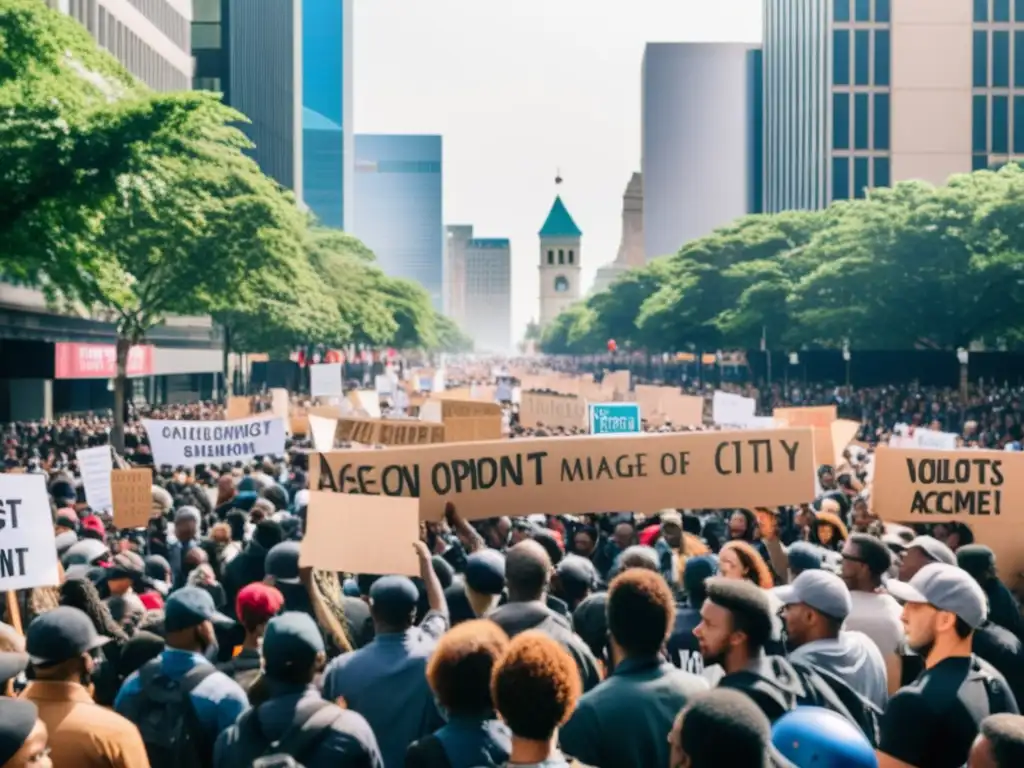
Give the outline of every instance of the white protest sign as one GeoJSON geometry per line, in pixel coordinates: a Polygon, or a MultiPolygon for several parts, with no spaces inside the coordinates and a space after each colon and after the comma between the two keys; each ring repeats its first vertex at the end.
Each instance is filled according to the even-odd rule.
{"type": "Polygon", "coordinates": [[[339,397],[343,396],[342,379],[342,363],[330,363],[328,364],[315,364],[310,366],[310,391],[312,397],[339,397]]]}
{"type": "Polygon", "coordinates": [[[96,447],[77,450],[76,455],[88,505],[95,511],[106,511],[113,508],[113,499],[111,485],[111,475],[113,468],[113,461],[110,445],[96,447]]]}
{"type": "Polygon", "coordinates": [[[395,383],[390,375],[386,374],[380,374],[375,376],[375,389],[378,395],[390,395],[394,393],[395,383]]]}
{"type": "Polygon", "coordinates": [[[47,492],[45,476],[38,474],[1,474],[0,479],[0,591],[5,591],[59,585],[59,579],[55,535],[47,492]]]}
{"type": "Polygon", "coordinates": [[[254,456],[284,456],[285,427],[283,418],[256,417],[227,421],[142,420],[148,434],[155,464],[190,467],[199,464],[221,463],[251,460],[254,456]]]}
{"type": "Polygon", "coordinates": [[[957,449],[957,440],[958,436],[954,433],[949,433],[918,427],[912,427],[904,423],[897,423],[894,427],[889,443],[889,447],[908,449],[923,449],[952,451],[957,449]]]}
{"type": "Polygon", "coordinates": [[[716,425],[723,426],[743,427],[750,423],[755,417],[756,403],[754,399],[734,394],[715,390],[713,397],[712,410],[713,420],[716,425]]]}
{"type": "Polygon", "coordinates": [[[308,417],[311,435],[314,448],[318,451],[329,451],[334,449],[334,441],[337,425],[337,420],[309,414],[308,417]]]}

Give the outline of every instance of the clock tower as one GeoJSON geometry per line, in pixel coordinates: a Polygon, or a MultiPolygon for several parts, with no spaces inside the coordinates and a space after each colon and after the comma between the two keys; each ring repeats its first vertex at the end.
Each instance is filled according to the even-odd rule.
{"type": "MultiPolygon", "coordinates": [[[[539,271],[540,289],[540,324],[542,328],[580,298],[581,262],[581,240],[582,234],[559,195],[557,194],[549,213],[539,233],[540,255],[539,271]]],[[[556,184],[561,184],[561,178],[557,177],[556,184]]]]}

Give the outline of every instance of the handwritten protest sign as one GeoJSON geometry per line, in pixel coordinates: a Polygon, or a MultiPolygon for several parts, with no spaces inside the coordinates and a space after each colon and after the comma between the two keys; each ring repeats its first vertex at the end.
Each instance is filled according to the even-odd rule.
{"type": "Polygon", "coordinates": [[[814,498],[813,438],[810,429],[791,430],[566,437],[454,444],[376,451],[334,451],[310,456],[310,488],[337,492],[419,497],[421,518],[437,520],[442,516],[446,501],[453,501],[466,519],[482,519],[504,515],[520,516],[556,506],[562,514],[586,514],[617,511],[653,512],[668,507],[706,508],[776,506],[806,502],[814,498]]]}
{"type": "Polygon", "coordinates": [[[712,408],[712,415],[714,423],[721,426],[742,427],[747,425],[755,418],[756,404],[754,399],[718,390],[713,393],[712,408]]]}
{"type": "Polygon", "coordinates": [[[146,527],[152,514],[152,484],[153,476],[151,468],[143,468],[119,469],[112,471],[111,480],[113,500],[114,523],[120,528],[146,527]]]}
{"type": "Polygon", "coordinates": [[[175,466],[194,466],[198,464],[245,461],[257,456],[284,456],[284,419],[259,416],[243,420],[223,421],[142,420],[150,441],[155,463],[175,466]]]}
{"type": "Polygon", "coordinates": [[[445,442],[445,428],[444,424],[424,422],[408,419],[397,419],[393,420],[348,417],[338,420],[336,436],[340,440],[371,445],[423,445],[445,442]]]}
{"type": "Polygon", "coordinates": [[[472,442],[498,440],[502,438],[502,415],[487,415],[472,417],[458,417],[454,416],[444,419],[445,437],[445,442],[451,443],[458,442],[472,442]]]}
{"type": "Polygon", "coordinates": [[[885,521],[908,524],[957,522],[969,524],[977,542],[989,546],[996,554],[997,566],[1006,583],[1013,585],[1024,566],[1024,538],[1018,513],[1024,498],[1024,454],[993,451],[943,451],[932,449],[897,449],[879,446],[874,455],[874,476],[871,500],[874,513],[885,521]]]}
{"type": "Polygon", "coordinates": [[[587,403],[577,398],[542,394],[524,391],[521,396],[519,415],[520,424],[525,427],[536,427],[541,426],[567,429],[584,428],[587,423],[587,403]]]}
{"type": "Polygon", "coordinates": [[[420,572],[418,558],[412,544],[419,539],[419,504],[416,499],[381,496],[342,494],[311,491],[307,511],[306,528],[300,551],[300,565],[338,572],[418,576],[420,572]],[[379,536],[381,530],[388,532],[386,536],[379,536]]]}
{"type": "Polygon", "coordinates": [[[3,474],[0,478],[0,591],[59,585],[59,576],[55,537],[46,485],[45,475],[25,474],[21,475],[3,474]]]}
{"type": "MultiPolygon", "coordinates": [[[[843,463],[843,456],[846,449],[859,432],[861,427],[861,423],[850,420],[835,420],[829,428],[831,446],[834,452],[833,461],[837,467],[843,463]]],[[[818,444],[819,434],[816,429],[815,436],[816,459],[818,455],[818,444]]]]}
{"type": "Polygon", "coordinates": [[[113,467],[113,460],[110,445],[104,445],[91,448],[80,449],[76,452],[76,456],[85,491],[86,501],[93,510],[98,512],[108,510],[112,508],[111,474],[113,467]]]}

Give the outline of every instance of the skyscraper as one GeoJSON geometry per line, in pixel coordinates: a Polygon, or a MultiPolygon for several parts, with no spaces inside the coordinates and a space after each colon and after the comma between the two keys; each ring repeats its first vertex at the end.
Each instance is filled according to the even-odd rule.
{"type": "Polygon", "coordinates": [[[511,313],[511,264],[510,241],[504,238],[470,238],[465,245],[465,305],[463,330],[473,339],[475,352],[507,354],[512,348],[511,313]]]}
{"type": "Polygon", "coordinates": [[[80,22],[98,42],[120,61],[131,73],[152,88],[159,91],[186,90],[191,87],[193,69],[190,24],[193,15],[192,0],[154,0],[126,2],[122,0],[47,0],[48,5],[71,16],[80,22]]]}
{"type": "Polygon", "coordinates": [[[352,112],[353,102],[353,0],[302,0],[303,116],[303,199],[322,223],[330,227],[343,228],[352,221],[354,178],[354,140],[352,112]]]}
{"type": "Polygon", "coordinates": [[[444,231],[442,209],[442,137],[438,135],[360,135],[355,136],[354,218],[352,227],[346,227],[375,253],[382,269],[391,276],[410,278],[427,290],[436,309],[441,310],[443,306],[444,231]]]}
{"type": "Polygon", "coordinates": [[[677,252],[686,242],[706,235],[714,229],[760,208],[760,166],[761,116],[759,111],[760,51],[754,46],[742,43],[648,43],[642,65],[642,130],[643,224],[644,250],[646,260],[677,252]]]}
{"type": "Polygon", "coordinates": [[[443,269],[443,313],[465,330],[466,326],[466,252],[469,242],[473,237],[473,225],[450,225],[446,227],[445,254],[443,269]]]}

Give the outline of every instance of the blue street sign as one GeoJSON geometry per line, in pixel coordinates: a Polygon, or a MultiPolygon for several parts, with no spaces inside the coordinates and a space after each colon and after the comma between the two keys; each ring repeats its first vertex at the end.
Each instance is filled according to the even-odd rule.
{"type": "Polygon", "coordinates": [[[588,419],[591,433],[608,435],[613,434],[629,434],[640,433],[642,429],[640,410],[638,403],[605,403],[605,404],[588,404],[588,419]]]}

